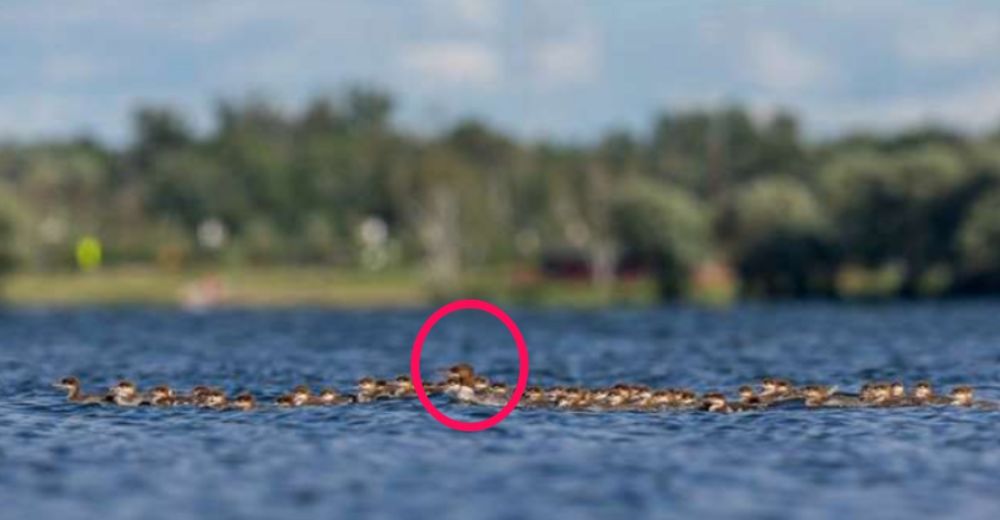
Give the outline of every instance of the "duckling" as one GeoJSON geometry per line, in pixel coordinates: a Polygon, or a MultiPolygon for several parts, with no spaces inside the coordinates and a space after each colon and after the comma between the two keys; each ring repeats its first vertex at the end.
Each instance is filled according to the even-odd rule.
{"type": "Polygon", "coordinates": [[[628,404],[635,409],[641,408],[651,399],[653,392],[649,387],[645,385],[634,385],[630,387],[628,404]]]}
{"type": "Polygon", "coordinates": [[[915,384],[911,397],[912,401],[919,405],[945,405],[950,404],[951,400],[946,397],[936,395],[930,382],[926,381],[920,381],[915,384]]]}
{"type": "Polygon", "coordinates": [[[393,395],[393,391],[391,385],[387,381],[380,379],[375,380],[374,393],[374,399],[378,400],[391,398],[393,395]]]}
{"type": "Polygon", "coordinates": [[[180,405],[186,405],[203,406],[205,398],[211,391],[209,387],[202,385],[198,385],[193,388],[188,395],[175,395],[173,399],[173,403],[175,406],[180,405]]]}
{"type": "Polygon", "coordinates": [[[676,393],[677,397],[677,407],[680,409],[693,409],[699,406],[699,402],[697,394],[693,390],[687,389],[681,389],[676,393]]]}
{"type": "Polygon", "coordinates": [[[472,387],[475,393],[478,395],[486,394],[490,390],[491,383],[486,377],[482,376],[474,376],[472,387]]]}
{"type": "Polygon", "coordinates": [[[963,386],[958,386],[952,389],[949,395],[951,399],[951,405],[961,407],[971,407],[974,403],[974,391],[971,386],[961,385],[963,386]]]}
{"type": "Polygon", "coordinates": [[[53,386],[67,391],[67,399],[71,402],[81,404],[101,404],[106,402],[106,397],[99,395],[87,395],[82,392],[82,386],[78,378],[71,376],[62,379],[53,386]]]}
{"type": "Polygon", "coordinates": [[[310,402],[313,397],[309,388],[305,385],[296,385],[289,393],[280,395],[276,399],[275,404],[281,407],[299,407],[311,404],[310,402]]]}
{"type": "Polygon", "coordinates": [[[907,396],[904,384],[898,381],[895,381],[889,384],[889,396],[887,400],[887,404],[893,406],[912,406],[918,403],[913,401],[907,396]]]}
{"type": "Polygon", "coordinates": [[[556,402],[556,408],[575,410],[579,410],[587,408],[590,404],[590,402],[586,394],[581,388],[573,387],[565,389],[560,400],[556,402]]]}
{"type": "Polygon", "coordinates": [[[643,408],[648,411],[659,411],[667,409],[671,407],[675,400],[673,390],[669,389],[661,389],[653,392],[648,400],[644,403],[643,408]]]}
{"type": "Polygon", "coordinates": [[[391,392],[392,396],[396,398],[404,398],[413,397],[416,395],[413,384],[410,377],[406,375],[398,375],[392,385],[391,392]]]}
{"type": "Polygon", "coordinates": [[[805,405],[812,408],[825,406],[828,400],[834,395],[837,388],[819,385],[807,385],[801,389],[805,399],[805,405]]]}
{"type": "Polygon", "coordinates": [[[123,380],[109,389],[110,394],[113,402],[120,406],[132,407],[142,405],[144,400],[135,384],[130,381],[123,380]]]}
{"type": "Polygon", "coordinates": [[[765,404],[770,404],[800,398],[800,396],[790,381],[782,379],[764,378],[762,381],[762,390],[758,398],[765,404]]]}
{"type": "Polygon", "coordinates": [[[728,403],[724,395],[717,392],[711,392],[705,394],[702,399],[702,410],[711,412],[722,413],[732,413],[734,410],[728,403]]]}
{"type": "Polygon", "coordinates": [[[780,379],[776,381],[776,391],[778,396],[778,400],[785,400],[802,398],[801,392],[788,380],[780,379]]]}
{"type": "Polygon", "coordinates": [[[603,399],[600,405],[602,409],[611,410],[624,410],[627,406],[632,392],[624,385],[616,385],[607,391],[607,397],[603,399]]]}
{"type": "Polygon", "coordinates": [[[564,398],[566,389],[562,386],[557,385],[544,390],[544,397],[545,401],[548,406],[555,406],[558,402],[564,398]]]}
{"type": "Polygon", "coordinates": [[[765,406],[761,398],[757,395],[752,387],[748,385],[744,385],[738,389],[739,397],[738,407],[739,407],[745,410],[760,409],[765,406]]]}
{"type": "Polygon", "coordinates": [[[377,391],[375,379],[369,376],[367,376],[360,379],[357,384],[357,401],[360,403],[365,403],[373,401],[376,399],[377,391]]]}
{"type": "Polygon", "coordinates": [[[890,406],[892,403],[892,386],[888,383],[874,383],[869,389],[869,396],[868,403],[874,406],[890,406]]]}
{"type": "Polygon", "coordinates": [[[597,388],[592,391],[591,394],[592,407],[599,410],[607,410],[610,406],[611,391],[607,388],[597,388]]]}
{"type": "Polygon", "coordinates": [[[213,389],[205,396],[203,406],[201,407],[219,410],[227,408],[229,403],[225,393],[221,390],[213,389]]]}
{"type": "Polygon", "coordinates": [[[481,392],[477,392],[477,403],[488,406],[503,406],[509,401],[509,388],[505,383],[499,382],[494,382],[487,389],[481,392]]]}
{"type": "MultiPolygon", "coordinates": [[[[429,396],[441,395],[445,393],[445,388],[447,383],[443,381],[436,382],[422,382],[424,390],[426,395],[429,396]]],[[[414,386],[414,392],[416,391],[414,386]]]]}
{"type": "Polygon", "coordinates": [[[580,389],[577,394],[576,401],[573,406],[573,409],[578,410],[592,410],[595,408],[595,404],[593,394],[589,389],[580,389]]]}
{"type": "Polygon", "coordinates": [[[175,402],[174,391],[164,384],[151,389],[145,403],[153,406],[164,407],[174,406],[175,402]]]}
{"type": "Polygon", "coordinates": [[[521,407],[540,407],[548,404],[543,389],[537,386],[531,386],[526,389],[521,400],[517,405],[521,407]]]}
{"type": "Polygon", "coordinates": [[[889,383],[879,382],[868,383],[863,386],[861,390],[860,398],[866,405],[884,407],[890,404],[892,392],[889,383]]]}
{"type": "Polygon", "coordinates": [[[256,408],[256,402],[253,396],[248,393],[243,393],[236,396],[232,401],[232,408],[242,411],[248,411],[256,408]]]}
{"type": "Polygon", "coordinates": [[[313,403],[311,401],[313,397],[311,391],[307,385],[296,385],[290,394],[293,402],[293,406],[299,407],[308,405],[313,403]]]}
{"type": "Polygon", "coordinates": [[[320,391],[319,395],[314,397],[314,404],[329,406],[332,405],[338,405],[351,403],[355,401],[354,396],[342,395],[332,388],[325,388],[320,391]]]}

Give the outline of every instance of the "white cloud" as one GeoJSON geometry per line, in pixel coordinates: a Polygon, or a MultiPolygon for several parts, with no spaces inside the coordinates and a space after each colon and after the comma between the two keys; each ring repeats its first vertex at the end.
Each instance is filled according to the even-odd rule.
{"type": "Polygon", "coordinates": [[[980,13],[962,13],[919,18],[910,21],[897,32],[896,44],[902,58],[912,63],[920,65],[963,64],[984,59],[995,59],[1000,52],[1000,16],[980,13]]]}
{"type": "Polygon", "coordinates": [[[411,44],[403,50],[402,65],[409,72],[419,75],[421,79],[452,85],[466,85],[491,86],[500,79],[500,61],[495,51],[482,43],[467,41],[451,41],[449,42],[432,42],[411,44]]]}
{"type": "Polygon", "coordinates": [[[809,52],[796,42],[784,34],[773,30],[752,32],[747,43],[747,54],[743,73],[752,81],[767,89],[783,92],[798,91],[814,87],[833,78],[833,70],[829,63],[819,55],[809,52]]]}

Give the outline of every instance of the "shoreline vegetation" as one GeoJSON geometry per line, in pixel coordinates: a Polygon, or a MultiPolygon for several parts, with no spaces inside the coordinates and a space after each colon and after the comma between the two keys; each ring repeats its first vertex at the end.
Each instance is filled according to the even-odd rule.
{"type": "MultiPolygon", "coordinates": [[[[339,308],[377,308],[426,306],[445,299],[446,295],[436,294],[417,270],[374,273],[312,268],[257,268],[168,272],[139,266],[82,273],[69,271],[56,273],[20,272],[7,277],[0,288],[1,301],[7,306],[22,307],[113,305],[133,304],[190,308],[217,307],[309,306],[339,308]]],[[[588,280],[542,280],[531,282],[514,282],[508,272],[469,274],[462,283],[463,297],[492,299],[500,302],[545,306],[595,307],[612,304],[651,305],[657,302],[655,282],[649,279],[624,280],[612,285],[609,292],[596,288],[588,280]]]]}
{"type": "MultiPolygon", "coordinates": [[[[481,298],[505,304],[543,307],[597,308],[617,305],[639,307],[663,304],[656,279],[648,275],[620,278],[605,286],[597,286],[588,279],[554,279],[516,269],[495,269],[468,274],[448,293],[437,292],[423,272],[415,269],[384,272],[308,267],[255,267],[220,269],[205,268],[180,271],[166,271],[139,265],[99,269],[89,272],[17,272],[6,277],[0,284],[0,307],[55,307],[139,305],[176,307],[192,309],[215,307],[283,307],[306,306],[337,308],[401,308],[426,306],[458,298],[481,298]]],[[[744,300],[734,279],[712,273],[711,266],[708,273],[694,279],[679,301],[708,308],[725,308],[744,300]]],[[[898,299],[894,285],[883,272],[849,273],[838,280],[838,293],[830,301],[876,302],[898,299]]]]}
{"type": "Polygon", "coordinates": [[[513,136],[473,118],[421,134],[402,128],[393,117],[391,96],[373,89],[357,89],[312,100],[292,109],[262,98],[220,100],[213,124],[198,131],[186,115],[169,106],[138,107],[130,140],[115,148],[84,133],[75,138],[0,143],[0,284],[11,303],[141,302],[210,305],[217,301],[241,304],[404,305],[471,296],[537,304],[652,303],[675,300],[724,302],[742,298],[910,298],[1000,294],[1000,130],[968,135],[929,125],[883,134],[856,132],[824,140],[806,139],[791,111],[762,115],[737,105],[655,114],[648,129],[611,131],[591,142],[570,143],[513,136]]]}

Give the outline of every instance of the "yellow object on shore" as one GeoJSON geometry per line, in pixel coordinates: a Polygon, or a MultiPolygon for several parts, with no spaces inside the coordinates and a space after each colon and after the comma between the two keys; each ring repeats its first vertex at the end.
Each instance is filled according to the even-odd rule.
{"type": "Polygon", "coordinates": [[[100,241],[96,238],[92,236],[84,236],[76,243],[75,256],[77,264],[80,270],[87,272],[92,271],[100,267],[102,260],[102,247],[100,241]]]}

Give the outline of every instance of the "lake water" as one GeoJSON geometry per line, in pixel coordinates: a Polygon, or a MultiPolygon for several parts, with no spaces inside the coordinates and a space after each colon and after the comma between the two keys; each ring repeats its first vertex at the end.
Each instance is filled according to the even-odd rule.
{"type": "MultiPolygon", "coordinates": [[[[166,409],[74,406],[49,384],[67,374],[79,375],[89,390],[102,390],[122,377],[146,387],[165,383],[184,389],[203,382],[269,399],[301,382],[349,389],[362,374],[388,377],[407,372],[411,342],[431,309],[396,311],[230,310],[197,314],[162,309],[0,310],[0,518],[306,518],[711,518],[726,517],[773,518],[1000,518],[1000,413],[955,409],[782,410],[728,415],[701,413],[579,413],[519,409],[495,429],[478,433],[456,433],[436,423],[415,400],[333,408],[220,412],[186,408],[166,409]]],[[[556,311],[512,310],[530,347],[532,383],[598,385],[628,382],[732,391],[767,374],[852,389],[870,379],[932,380],[940,389],[960,382],[974,385],[983,398],[1000,399],[1000,301],[856,306],[806,303],[746,306],[723,312],[680,308],[649,310],[556,311]]],[[[471,310],[445,319],[432,333],[423,354],[424,378],[454,361],[467,360],[494,379],[516,380],[517,352],[499,322],[471,310]]],[[[442,409],[456,418],[485,418],[494,411],[441,402],[442,409]]]]}

